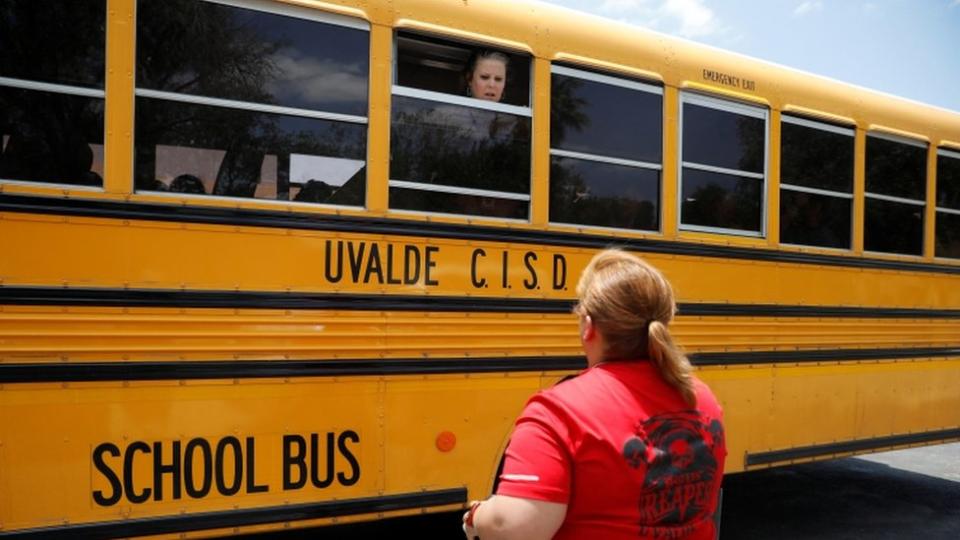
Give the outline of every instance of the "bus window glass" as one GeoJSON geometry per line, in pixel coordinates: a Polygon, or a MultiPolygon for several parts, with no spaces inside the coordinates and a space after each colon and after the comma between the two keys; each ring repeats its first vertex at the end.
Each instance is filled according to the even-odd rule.
{"type": "Polygon", "coordinates": [[[502,94],[498,102],[522,107],[530,107],[530,58],[524,55],[427,36],[417,35],[405,32],[398,32],[396,40],[397,61],[395,85],[407,88],[447,94],[458,97],[472,97],[468,77],[477,55],[486,55],[490,53],[506,60],[504,67],[505,78],[502,94]]]}
{"type": "Polygon", "coordinates": [[[923,201],[926,190],[926,146],[919,143],[902,143],[870,135],[867,139],[866,154],[866,192],[923,201]]]}
{"type": "Polygon", "coordinates": [[[683,160],[721,168],[758,173],[764,173],[765,119],[686,102],[683,109],[683,160]]]}
{"type": "Polygon", "coordinates": [[[628,229],[659,230],[660,171],[585,160],[553,156],[551,160],[550,180],[551,184],[550,217],[552,222],[628,229]]]}
{"type": "Polygon", "coordinates": [[[135,161],[137,190],[169,192],[354,206],[364,206],[365,196],[369,35],[365,23],[322,13],[289,7],[270,12],[196,0],[159,1],[139,0],[138,9],[136,130],[135,161]]]}
{"type": "Polygon", "coordinates": [[[391,186],[390,191],[391,206],[398,209],[433,213],[440,212],[458,214],[480,214],[491,217],[523,220],[527,218],[529,204],[527,199],[508,199],[499,194],[495,196],[486,196],[457,193],[431,191],[420,188],[414,189],[391,186]]]}
{"type": "Polygon", "coordinates": [[[960,258],[960,152],[940,149],[937,158],[937,201],[935,241],[936,247],[935,252],[937,257],[960,258]]]}
{"type": "Polygon", "coordinates": [[[93,186],[102,186],[104,123],[105,0],[79,0],[75,2],[55,2],[47,0],[8,0],[0,3],[0,180],[11,180],[93,186]]]}
{"type": "Polygon", "coordinates": [[[923,227],[926,186],[926,158],[927,148],[925,143],[875,134],[868,134],[866,148],[866,185],[864,247],[868,251],[915,255],[923,255],[923,227]]]}
{"type": "Polygon", "coordinates": [[[787,189],[782,189],[780,205],[780,235],[782,243],[847,249],[851,246],[852,199],[787,189]]]}
{"type": "Polygon", "coordinates": [[[551,148],[652,163],[660,163],[662,152],[662,94],[659,87],[635,83],[631,87],[614,85],[619,82],[627,86],[633,82],[607,77],[596,81],[582,78],[582,76],[597,77],[592,72],[581,72],[581,77],[553,73],[551,85],[551,148]]]}
{"type": "Polygon", "coordinates": [[[923,244],[923,226],[924,210],[922,205],[908,204],[868,197],[866,201],[865,214],[865,226],[864,241],[865,249],[869,251],[915,255],[921,255],[923,244]]]}
{"type": "Polygon", "coordinates": [[[854,152],[854,130],[783,114],[781,128],[781,173],[780,238],[782,243],[847,249],[851,246],[854,152]]]}
{"type": "Polygon", "coordinates": [[[694,94],[681,94],[681,123],[680,226],[685,229],[759,236],[763,235],[766,167],[766,139],[768,110],[761,108],[694,94]]]}
{"type": "Polygon", "coordinates": [[[960,211],[960,151],[939,150],[937,158],[937,207],[940,208],[960,211]]]}
{"type": "Polygon", "coordinates": [[[395,96],[393,113],[391,179],[426,184],[527,194],[529,190],[530,151],[530,118],[505,114],[492,111],[411,98],[395,96]]]}
{"type": "Polygon", "coordinates": [[[141,0],[138,5],[137,50],[137,84],[138,88],[354,115],[366,115],[368,88],[368,32],[359,29],[319,23],[311,20],[195,0],[141,0]]]}
{"type": "Polygon", "coordinates": [[[551,88],[551,123],[550,222],[641,230],[658,230],[660,225],[660,181],[662,166],[662,88],[644,82],[553,64],[551,88]]]}
{"type": "MultiPolygon", "coordinates": [[[[389,205],[391,209],[472,216],[470,215],[527,220],[529,215],[531,155],[531,109],[505,102],[509,88],[500,95],[498,89],[485,99],[444,90],[455,87],[466,66],[455,59],[462,57],[467,62],[475,48],[459,43],[400,34],[398,38],[398,83],[393,88],[389,205]],[[427,80],[447,82],[432,86],[427,80]]],[[[519,67],[515,67],[517,55],[484,49],[483,64],[477,64],[477,73],[487,75],[487,71],[496,68],[509,79],[519,67]]],[[[477,77],[472,94],[488,93],[487,81],[477,77]]],[[[525,88],[515,94],[528,95],[529,89],[525,88]]],[[[524,59],[523,65],[529,66],[529,59],[524,59]]]]}
{"type": "Polygon", "coordinates": [[[960,259],[960,212],[955,213],[937,212],[936,225],[936,256],[940,257],[960,259]]]}
{"type": "Polygon", "coordinates": [[[136,149],[136,176],[138,189],[359,206],[364,204],[366,128],[361,125],[304,117],[181,103],[141,97],[137,98],[136,149]]]}
{"type": "Polygon", "coordinates": [[[91,88],[103,89],[104,83],[106,0],[73,0],[66,2],[55,0],[4,0],[0,5],[0,77],[91,88]]]}
{"type": "Polygon", "coordinates": [[[697,169],[684,170],[682,193],[684,223],[693,224],[705,227],[751,231],[761,230],[762,206],[762,183],[753,178],[716,173],[697,169]]]}
{"type": "Polygon", "coordinates": [[[844,128],[784,115],[781,130],[781,183],[845,193],[853,193],[854,155],[854,132],[852,128],[844,128]]]}

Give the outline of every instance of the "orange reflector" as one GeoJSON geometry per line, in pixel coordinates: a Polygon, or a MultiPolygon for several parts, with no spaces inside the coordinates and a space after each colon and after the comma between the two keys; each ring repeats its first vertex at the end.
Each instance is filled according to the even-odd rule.
{"type": "Polygon", "coordinates": [[[448,452],[454,449],[456,445],[456,438],[455,434],[449,431],[443,431],[438,434],[435,442],[437,449],[443,452],[448,452]]]}

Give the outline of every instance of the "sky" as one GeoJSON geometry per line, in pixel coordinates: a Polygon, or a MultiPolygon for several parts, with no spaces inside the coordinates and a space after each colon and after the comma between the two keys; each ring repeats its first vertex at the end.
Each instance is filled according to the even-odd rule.
{"type": "Polygon", "coordinates": [[[871,89],[960,112],[960,0],[542,0],[558,5],[635,25],[871,89]]]}

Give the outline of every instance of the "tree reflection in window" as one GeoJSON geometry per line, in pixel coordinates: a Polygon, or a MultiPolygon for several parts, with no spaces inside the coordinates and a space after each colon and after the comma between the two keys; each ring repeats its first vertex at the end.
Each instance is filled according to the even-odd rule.
{"type": "Polygon", "coordinates": [[[136,185],[138,190],[182,190],[197,194],[198,184],[173,181],[186,175],[197,178],[205,195],[262,198],[356,206],[365,204],[366,119],[369,36],[362,24],[321,15],[323,21],[292,16],[302,12],[272,13],[195,0],[140,0],[138,7],[136,138],[136,185]]]}

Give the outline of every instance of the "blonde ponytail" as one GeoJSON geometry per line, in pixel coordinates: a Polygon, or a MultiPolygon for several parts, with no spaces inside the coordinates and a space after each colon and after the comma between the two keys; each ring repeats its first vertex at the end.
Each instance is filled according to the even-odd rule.
{"type": "Polygon", "coordinates": [[[589,315],[603,337],[606,345],[604,360],[623,360],[647,358],[656,366],[662,378],[679,392],[690,407],[696,405],[692,365],[674,341],[668,327],[676,310],[672,286],[658,270],[634,255],[618,250],[605,250],[594,257],[584,271],[577,288],[579,301],[574,311],[581,316],[589,315]]]}
{"type": "Polygon", "coordinates": [[[648,333],[648,348],[650,360],[654,363],[665,381],[679,391],[687,403],[692,407],[696,405],[696,400],[692,372],[692,366],[687,358],[675,344],[671,334],[666,325],[657,320],[650,322],[648,333]]]}

